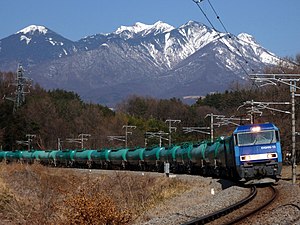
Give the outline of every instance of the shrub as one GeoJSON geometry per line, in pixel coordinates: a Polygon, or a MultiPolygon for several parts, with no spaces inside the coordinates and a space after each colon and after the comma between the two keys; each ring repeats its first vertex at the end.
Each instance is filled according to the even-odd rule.
{"type": "Polygon", "coordinates": [[[131,220],[131,213],[127,210],[122,211],[118,210],[114,201],[108,196],[104,193],[97,193],[93,196],[89,195],[87,191],[82,189],[79,193],[72,195],[65,201],[65,205],[66,209],[64,213],[65,220],[64,224],[110,224],[114,225],[121,224],[128,224],[131,220]]]}

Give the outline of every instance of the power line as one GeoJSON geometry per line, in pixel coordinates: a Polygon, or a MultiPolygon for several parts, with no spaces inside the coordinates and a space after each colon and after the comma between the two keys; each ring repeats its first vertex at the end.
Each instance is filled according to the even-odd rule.
{"type": "Polygon", "coordinates": [[[284,110],[278,109],[273,107],[273,105],[290,105],[290,102],[261,102],[250,100],[252,101],[245,101],[243,104],[236,109],[238,110],[246,105],[246,109],[249,116],[250,115],[251,124],[254,124],[254,114],[260,114],[260,116],[262,115],[263,111],[264,110],[266,109],[267,110],[284,113],[289,114],[291,114],[291,112],[284,110]],[[247,106],[251,106],[249,107],[247,107],[247,106]]]}
{"type": "MultiPolygon", "coordinates": [[[[201,7],[200,4],[200,3],[205,0],[196,1],[198,0],[193,0],[201,11],[211,26],[213,30],[215,30],[220,38],[221,39],[228,35],[229,39],[233,39],[231,35],[226,28],[220,17],[211,3],[210,0],[208,0],[208,2],[213,11],[227,35],[223,36],[221,36],[219,31],[217,30],[208,17],[204,11],[201,7]]],[[[248,62],[245,57],[241,52],[239,48],[235,42],[233,41],[232,43],[234,48],[235,48],[240,55],[248,66],[249,66],[248,62]]],[[[250,78],[250,75],[244,67],[239,61],[240,60],[236,60],[239,65],[247,76],[250,78]]],[[[226,45],[227,44],[223,42],[226,48],[232,53],[235,53],[226,45]]],[[[251,71],[254,72],[254,69],[250,67],[251,71]]],[[[238,36],[237,39],[239,39],[238,36]]]]}
{"type": "MultiPolygon", "coordinates": [[[[207,0],[212,9],[220,23],[224,30],[228,35],[229,38],[232,39],[232,37],[226,28],[220,17],[211,3],[210,0],[207,0]]],[[[235,42],[233,42],[233,44],[236,49],[241,55],[246,64],[248,64],[248,62],[244,56],[241,52],[239,48],[235,42]]],[[[246,74],[249,76],[248,72],[244,69],[242,65],[238,62],[246,74]]],[[[236,37],[238,40],[243,41],[243,40],[237,37],[236,37]]],[[[254,71],[254,69],[252,68],[250,68],[253,73],[254,71]]],[[[251,43],[246,42],[246,43],[251,44],[251,43]]],[[[226,46],[228,47],[227,44],[226,46]]],[[[229,47],[228,49],[230,50],[229,47]]]]}
{"type": "MultiPolygon", "coordinates": [[[[220,17],[211,3],[210,0],[207,0],[210,6],[215,14],[221,25],[225,31],[227,34],[228,32],[225,26],[220,17]]],[[[284,61],[288,63],[292,64],[296,66],[300,66],[299,64],[288,59],[286,59],[276,56],[278,58],[282,61],[284,61]]],[[[236,37],[238,40],[248,44],[252,44],[248,42],[239,38],[240,37],[236,37]]],[[[268,53],[268,54],[273,55],[273,54],[264,48],[261,47],[262,49],[268,53]]],[[[247,65],[248,63],[243,56],[242,56],[246,62],[247,65]]],[[[237,46],[237,50],[240,52],[239,48],[237,46]]],[[[229,38],[231,38],[231,36],[229,33],[229,38]]],[[[251,68],[252,72],[254,72],[253,68],[252,70],[251,68]]]]}
{"type": "Polygon", "coordinates": [[[204,11],[201,7],[200,4],[203,0],[193,0],[201,11],[211,26],[214,30],[216,30],[212,23],[204,11]]]}
{"type": "Polygon", "coordinates": [[[212,5],[210,1],[211,0],[208,0],[209,4],[211,7],[217,18],[221,24],[223,28],[226,32],[227,34],[228,32],[220,18],[216,11],[212,5]]]}

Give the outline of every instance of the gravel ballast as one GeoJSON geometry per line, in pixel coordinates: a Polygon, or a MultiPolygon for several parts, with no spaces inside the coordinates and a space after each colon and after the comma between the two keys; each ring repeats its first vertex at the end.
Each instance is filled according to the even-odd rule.
{"type": "MultiPolygon", "coordinates": [[[[230,205],[239,201],[247,196],[250,192],[248,188],[236,186],[232,183],[223,180],[203,177],[199,176],[177,175],[178,176],[169,179],[184,179],[189,182],[193,182],[193,188],[180,195],[161,203],[156,208],[149,210],[142,215],[135,221],[134,225],[142,224],[146,225],[165,224],[181,224],[190,221],[197,217],[203,216],[230,205]]],[[[292,185],[290,180],[280,180],[275,188],[279,190],[279,195],[275,201],[265,210],[259,213],[242,224],[300,224],[300,184],[292,185]]],[[[287,178],[290,173],[290,168],[284,168],[283,173],[283,178],[287,178]]]]}

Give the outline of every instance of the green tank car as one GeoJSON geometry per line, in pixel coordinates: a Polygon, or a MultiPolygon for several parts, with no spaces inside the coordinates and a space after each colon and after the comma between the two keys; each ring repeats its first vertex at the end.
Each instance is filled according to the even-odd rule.
{"type": "Polygon", "coordinates": [[[73,157],[74,153],[75,150],[59,150],[61,151],[57,151],[55,155],[55,160],[57,164],[60,164],[68,167],[72,165],[74,161],[73,157]]]}
{"type": "Polygon", "coordinates": [[[19,154],[19,158],[20,162],[27,163],[32,163],[34,161],[34,157],[33,155],[34,151],[20,151],[19,154]]]}
{"type": "Polygon", "coordinates": [[[168,147],[161,150],[160,153],[160,161],[165,162],[172,162],[176,161],[176,158],[177,152],[180,147],[179,145],[175,145],[175,146],[168,147]]]}
{"type": "Polygon", "coordinates": [[[36,150],[38,151],[34,151],[32,156],[34,161],[35,161],[39,162],[43,164],[47,164],[49,163],[49,159],[50,151],[36,150]]]}
{"type": "Polygon", "coordinates": [[[77,163],[75,164],[77,165],[88,165],[88,167],[91,167],[92,163],[92,153],[96,150],[78,150],[76,151],[72,151],[71,154],[70,159],[77,163]]]}
{"type": "Polygon", "coordinates": [[[134,149],[130,149],[127,153],[127,162],[129,167],[133,169],[142,168],[144,163],[144,156],[145,148],[138,148],[134,149]]]}
{"type": "Polygon", "coordinates": [[[109,154],[111,150],[109,149],[102,149],[100,150],[94,150],[96,151],[92,152],[91,157],[93,162],[95,166],[95,167],[100,168],[104,168],[108,166],[109,156],[109,154]]]}
{"type": "Polygon", "coordinates": [[[129,150],[128,148],[123,148],[125,149],[121,149],[111,150],[109,153],[109,163],[111,166],[116,167],[121,166],[121,168],[125,168],[127,162],[127,158],[126,157],[129,150]]]}

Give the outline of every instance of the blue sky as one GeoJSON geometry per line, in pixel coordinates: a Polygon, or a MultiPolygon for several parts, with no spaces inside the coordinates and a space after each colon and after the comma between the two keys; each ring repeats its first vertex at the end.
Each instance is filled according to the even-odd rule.
{"type": "MultiPolygon", "coordinates": [[[[48,1],[42,0],[1,0],[0,7],[0,39],[8,36],[27,26],[32,24],[43,25],[60,34],[65,37],[74,41],[86,36],[98,33],[109,33],[114,31],[122,25],[132,25],[137,22],[152,24],[159,20],[167,23],[173,26],[177,27],[191,20],[198,21],[209,25],[207,21],[195,3],[191,0],[152,0],[150,1],[142,0],[55,0],[48,1]]],[[[287,56],[293,57],[297,54],[300,54],[300,0],[253,0],[249,1],[243,0],[210,0],[228,31],[236,35],[243,32],[253,35],[259,43],[270,51],[282,57],[287,56]]],[[[223,29],[215,19],[207,0],[205,0],[200,4],[218,30],[223,31],[223,29]]]]}

